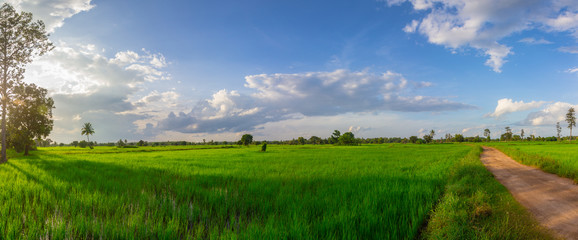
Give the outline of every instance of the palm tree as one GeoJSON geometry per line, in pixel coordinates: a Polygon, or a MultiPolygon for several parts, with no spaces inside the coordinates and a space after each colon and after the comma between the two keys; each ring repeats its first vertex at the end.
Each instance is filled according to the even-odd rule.
{"type": "Polygon", "coordinates": [[[89,134],[90,135],[94,134],[94,130],[90,122],[86,123],[84,123],[83,127],[81,129],[81,135],[86,135],[87,137],[88,142],[90,142],[89,138],[89,134]]]}

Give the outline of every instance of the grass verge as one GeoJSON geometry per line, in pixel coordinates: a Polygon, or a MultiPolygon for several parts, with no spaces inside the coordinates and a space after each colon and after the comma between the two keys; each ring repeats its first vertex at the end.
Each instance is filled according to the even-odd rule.
{"type": "Polygon", "coordinates": [[[523,164],[539,168],[547,172],[555,174],[559,176],[571,179],[576,183],[578,183],[578,161],[577,161],[574,153],[578,150],[578,146],[575,144],[561,144],[557,143],[543,144],[517,144],[492,144],[491,146],[496,148],[513,159],[523,164]]]}
{"type": "Polygon", "coordinates": [[[431,216],[427,227],[420,237],[423,239],[555,239],[548,230],[540,226],[530,213],[517,202],[505,187],[501,185],[483,165],[479,158],[482,151],[481,146],[477,146],[465,156],[450,175],[449,183],[446,187],[446,192],[436,207],[431,216]]]}

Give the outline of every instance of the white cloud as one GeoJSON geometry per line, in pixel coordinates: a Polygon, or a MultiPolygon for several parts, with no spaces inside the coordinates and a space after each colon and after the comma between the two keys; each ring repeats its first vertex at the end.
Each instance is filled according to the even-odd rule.
{"type": "Polygon", "coordinates": [[[350,132],[356,134],[361,130],[362,130],[362,127],[358,126],[351,126],[348,128],[348,132],[350,132]]]}
{"type": "Polygon", "coordinates": [[[529,37],[530,38],[524,38],[518,41],[520,42],[534,45],[541,44],[551,44],[553,43],[549,41],[542,38],[543,39],[537,39],[529,37]]]}
{"type": "Polygon", "coordinates": [[[110,59],[109,61],[122,67],[126,70],[137,71],[141,76],[145,76],[145,80],[149,82],[160,80],[166,80],[170,79],[170,75],[166,73],[159,70],[167,66],[165,58],[162,54],[152,54],[144,49],[142,49],[144,54],[139,54],[135,52],[131,51],[126,51],[117,53],[114,59],[110,59]]]}
{"type": "Polygon", "coordinates": [[[522,101],[519,101],[515,102],[511,99],[503,98],[505,99],[502,99],[498,100],[498,104],[493,113],[486,114],[486,117],[492,117],[497,118],[506,114],[515,112],[524,111],[540,107],[546,103],[545,101],[534,101],[526,103],[522,101]]]}
{"type": "Polygon", "coordinates": [[[140,57],[141,58],[138,53],[131,51],[126,51],[122,52],[116,53],[115,58],[110,60],[112,62],[122,66],[122,65],[126,65],[135,63],[139,62],[140,57]]]}
{"type": "Polygon", "coordinates": [[[418,133],[418,137],[422,138],[424,136],[429,133],[425,128],[421,128],[416,132],[418,133]]]}
{"type": "Polygon", "coordinates": [[[81,12],[88,11],[95,6],[91,4],[91,0],[52,0],[48,1],[30,0],[7,0],[6,2],[14,6],[18,10],[20,10],[33,13],[35,19],[41,20],[45,23],[47,32],[52,32],[63,25],[65,20],[81,12]]]}
{"type": "MultiPolygon", "coordinates": [[[[511,48],[498,42],[503,38],[522,31],[533,29],[539,29],[558,32],[568,32],[578,39],[578,5],[576,1],[566,1],[562,0],[546,1],[504,0],[406,0],[412,4],[414,9],[420,11],[428,11],[424,18],[416,20],[405,26],[403,30],[407,32],[418,32],[427,37],[429,42],[447,47],[454,51],[459,48],[473,48],[482,51],[488,58],[485,64],[489,66],[496,72],[500,72],[508,56],[512,54],[511,48]]],[[[545,39],[537,40],[525,39],[535,44],[549,43],[545,39]]],[[[395,0],[388,0],[389,5],[398,5],[405,1],[395,0]]]]}
{"type": "Polygon", "coordinates": [[[562,47],[558,48],[559,51],[564,52],[575,54],[578,54],[578,46],[564,46],[566,47],[562,47]]]}
{"type": "Polygon", "coordinates": [[[172,113],[158,125],[159,129],[193,133],[204,132],[223,132],[230,131],[234,132],[252,130],[257,126],[265,123],[311,116],[334,116],[347,113],[390,111],[415,112],[427,111],[436,112],[475,108],[469,105],[450,101],[442,98],[415,95],[411,92],[417,89],[430,86],[430,83],[411,82],[398,73],[388,72],[381,74],[373,74],[365,71],[359,72],[353,72],[346,70],[337,70],[332,72],[315,72],[291,74],[264,74],[247,76],[245,87],[255,92],[250,95],[245,95],[235,91],[221,90],[213,94],[211,98],[200,102],[188,113],[182,112],[178,114],[172,113]]]}
{"type": "Polygon", "coordinates": [[[546,20],[546,24],[556,31],[571,31],[575,34],[577,33],[578,25],[578,12],[576,12],[576,9],[572,9],[572,11],[564,11],[559,15],[555,18],[550,18],[546,20]]]}
{"type": "Polygon", "coordinates": [[[535,126],[548,125],[554,126],[557,122],[561,122],[562,126],[565,120],[565,116],[569,108],[573,107],[577,109],[578,105],[574,105],[569,103],[561,102],[556,102],[545,106],[542,110],[535,112],[529,113],[525,120],[524,119],[523,123],[524,124],[535,126]]]}
{"type": "Polygon", "coordinates": [[[80,129],[79,120],[88,121],[99,127],[95,139],[100,139],[97,135],[109,137],[128,137],[127,134],[134,134],[140,129],[144,129],[147,123],[166,116],[170,111],[167,107],[175,107],[179,95],[171,91],[161,93],[154,91],[146,93],[146,83],[170,78],[164,70],[150,63],[150,59],[158,58],[162,54],[138,53],[129,51],[117,53],[114,58],[109,58],[96,51],[96,46],[71,46],[60,41],[53,51],[39,58],[28,66],[24,81],[35,83],[40,86],[48,89],[55,102],[56,109],[54,110],[55,126],[52,139],[65,138],[69,133],[80,129]]]}
{"type": "Polygon", "coordinates": [[[89,51],[85,46],[77,45],[72,46],[60,41],[54,50],[39,58],[32,63],[27,67],[26,77],[26,81],[30,81],[49,89],[54,94],[91,94],[104,88],[110,88],[114,91],[132,92],[137,85],[144,83],[142,82],[170,79],[170,75],[162,70],[162,69],[148,63],[148,59],[152,59],[154,55],[148,54],[140,55],[131,51],[117,53],[115,58],[110,59],[96,51],[89,51]]]}
{"type": "Polygon", "coordinates": [[[419,22],[419,21],[416,20],[412,20],[412,22],[404,27],[403,31],[407,33],[414,33],[416,30],[418,26],[419,22]]]}
{"type": "Polygon", "coordinates": [[[575,68],[571,68],[566,71],[566,72],[571,73],[578,73],[578,67],[573,67],[575,68]]]}

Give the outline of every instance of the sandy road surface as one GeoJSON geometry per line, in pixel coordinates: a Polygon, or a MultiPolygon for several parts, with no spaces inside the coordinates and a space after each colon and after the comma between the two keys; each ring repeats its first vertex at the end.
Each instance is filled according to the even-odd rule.
{"type": "Polygon", "coordinates": [[[497,180],[503,184],[510,191],[517,201],[527,208],[537,219],[541,224],[551,229],[567,239],[578,239],[578,185],[575,185],[572,180],[562,178],[550,173],[546,173],[538,169],[520,164],[501,152],[493,148],[487,147],[483,147],[484,150],[481,156],[481,160],[488,170],[492,172],[497,180]]]}

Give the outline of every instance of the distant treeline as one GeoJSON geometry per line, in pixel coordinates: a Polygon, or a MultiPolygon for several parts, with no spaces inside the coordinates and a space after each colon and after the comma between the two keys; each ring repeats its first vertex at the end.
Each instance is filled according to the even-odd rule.
{"type": "MultiPolygon", "coordinates": [[[[519,135],[515,135],[510,139],[489,139],[478,136],[472,137],[465,137],[461,134],[450,135],[446,134],[445,138],[435,139],[421,138],[414,136],[401,138],[401,137],[358,138],[355,138],[355,144],[380,144],[393,143],[416,144],[441,143],[468,142],[476,143],[477,142],[489,142],[532,141],[559,141],[568,140],[568,137],[563,137],[559,139],[555,136],[549,137],[535,137],[533,136],[522,139],[519,135]]],[[[125,148],[144,146],[178,146],[201,145],[242,145],[241,141],[212,141],[195,142],[185,141],[173,141],[151,142],[141,140],[137,142],[129,142],[125,140],[120,140],[116,142],[111,142],[99,143],[95,141],[91,142],[94,146],[126,147],[125,148]]],[[[309,138],[299,137],[295,139],[289,140],[259,141],[253,141],[250,145],[260,145],[264,143],[278,145],[313,145],[338,144],[338,142],[331,138],[321,138],[313,136],[309,138]]],[[[86,147],[90,144],[85,141],[74,141],[70,143],[58,143],[49,139],[45,140],[36,140],[36,146],[46,147],[51,146],[63,146],[86,147]]]]}

